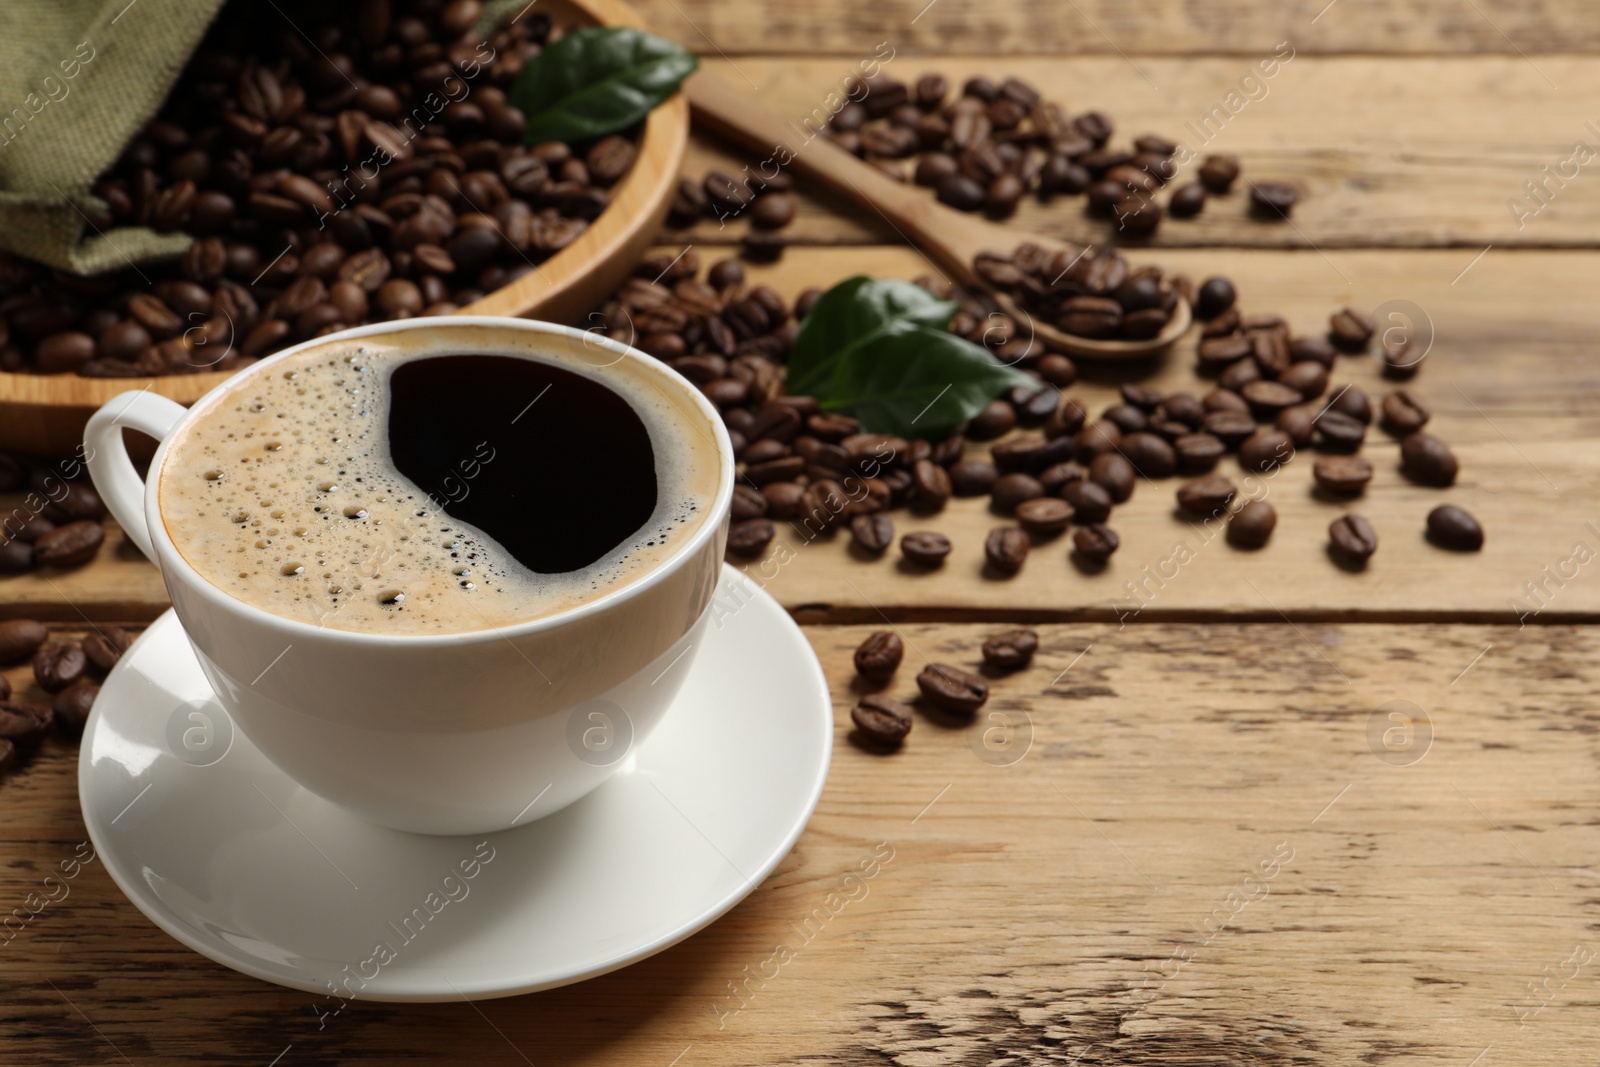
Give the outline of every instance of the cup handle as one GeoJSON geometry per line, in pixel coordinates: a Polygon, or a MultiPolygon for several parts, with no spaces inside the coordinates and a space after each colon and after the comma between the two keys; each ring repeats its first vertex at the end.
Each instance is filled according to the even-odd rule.
{"type": "Polygon", "coordinates": [[[160,567],[154,551],[144,509],[145,485],[128,454],[122,432],[124,427],[135,429],[160,441],[170,434],[187,413],[185,407],[165,397],[145,391],[123,393],[109,401],[90,417],[85,432],[86,464],[95,487],[113,517],[128,537],[150,561],[160,567]]]}

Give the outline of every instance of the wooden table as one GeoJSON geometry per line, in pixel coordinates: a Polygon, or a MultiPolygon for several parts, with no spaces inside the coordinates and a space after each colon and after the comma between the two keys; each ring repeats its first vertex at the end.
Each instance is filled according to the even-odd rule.
{"type": "MultiPolygon", "coordinates": [[[[1250,555],[1207,541],[1175,576],[1150,583],[1177,542],[1198,536],[1171,513],[1171,485],[1144,485],[1115,518],[1125,546],[1104,574],[1079,573],[1060,546],[1040,548],[1017,580],[984,576],[978,546],[992,519],[969,501],[930,521],[959,544],[943,573],[919,576],[852,556],[842,542],[780,534],[792,557],[765,584],[803,621],[833,685],[838,736],[832,776],[812,825],[777,871],[730,915],[686,943],[622,972],[555,992],[475,1005],[358,1005],[319,1031],[310,998],[237,975],[185,950],[141,917],[95,863],[9,940],[0,939],[4,1063],[632,1063],[659,1067],[757,1063],[946,1064],[1570,1064],[1591,1056],[1600,986],[1600,700],[1600,564],[1583,561],[1600,550],[1600,371],[1594,352],[1600,250],[1600,179],[1583,168],[1535,202],[1524,194],[1584,142],[1600,144],[1600,30],[1579,0],[1308,0],[883,1],[863,4],[644,0],[654,26],[696,48],[729,85],[799,117],[885,41],[895,77],[1016,73],[1074,108],[1104,108],[1125,132],[1185,132],[1285,40],[1295,56],[1216,132],[1209,150],[1238,152],[1251,175],[1302,179],[1310,191],[1288,227],[1247,222],[1237,197],[1190,223],[1169,222],[1138,256],[1192,274],[1233,276],[1248,309],[1280,311],[1300,333],[1316,331],[1335,307],[1409,300],[1436,337],[1418,387],[1464,466],[1450,492],[1415,488],[1395,475],[1393,444],[1370,444],[1380,475],[1358,508],[1378,526],[1382,548],[1365,573],[1342,572],[1323,556],[1326,526],[1341,508],[1309,493],[1308,462],[1291,463],[1269,486],[1282,520],[1272,546],[1250,555]],[[981,638],[1012,619],[1038,622],[1044,646],[1030,670],[996,681],[987,719],[965,729],[922,718],[899,754],[874,756],[847,742],[852,648],[873,627],[895,625],[911,646],[897,693],[926,659],[973,665],[981,638]],[[1422,541],[1422,516],[1447,498],[1476,512],[1490,539],[1480,556],[1452,556],[1422,541]],[[893,856],[862,897],[803,926],[874,849],[893,856]],[[1415,728],[1381,741],[1393,709],[1411,707],[1415,728]],[[774,977],[766,962],[780,943],[795,951],[774,977]]],[[[57,742],[1,787],[0,910],[20,907],[85,836],[76,803],[74,749],[57,742]]],[[[156,574],[115,537],[90,568],[0,583],[4,614],[45,616],[70,635],[97,621],[149,621],[166,606],[156,574]]],[[[909,278],[926,266],[879,218],[804,194],[794,250],[756,275],[790,294],[858,272],[909,278]]],[[[1071,207],[1026,206],[1018,225],[1088,240],[1104,234],[1071,207]]],[[[742,232],[738,223],[663,236],[713,258],[742,232]]],[[[1110,400],[1120,376],[1092,371],[1073,392],[1095,411],[1110,400]]],[[[1174,386],[1192,381],[1187,343],[1147,377],[1174,386]]],[[[742,158],[697,139],[686,172],[742,158]]],[[[1379,387],[1373,367],[1347,359],[1335,378],[1379,387]]]]}

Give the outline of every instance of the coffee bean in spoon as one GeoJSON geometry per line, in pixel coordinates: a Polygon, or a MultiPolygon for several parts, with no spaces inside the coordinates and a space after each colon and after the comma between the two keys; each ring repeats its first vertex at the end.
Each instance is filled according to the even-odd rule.
{"type": "Polygon", "coordinates": [[[900,637],[892,631],[874,631],[856,648],[853,659],[856,670],[861,676],[873,681],[886,681],[892,676],[903,660],[904,646],[900,637]]]}

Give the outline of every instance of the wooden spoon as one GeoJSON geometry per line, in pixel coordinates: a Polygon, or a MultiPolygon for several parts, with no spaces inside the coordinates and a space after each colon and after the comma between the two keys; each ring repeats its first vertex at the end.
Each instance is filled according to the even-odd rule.
{"type": "Polygon", "coordinates": [[[807,129],[793,125],[701,69],[683,85],[695,119],[717,133],[762,153],[760,170],[792,169],[882,216],[898,232],[946,270],[959,284],[991,291],[1003,308],[1020,322],[1031,322],[1035,337],[1074,355],[1105,359],[1144,358],[1168,346],[1187,330],[1192,320],[1188,302],[1179,298],[1169,322],[1156,337],[1146,340],[1095,340],[1065,333],[1021,310],[1007,293],[995,291],[974,272],[973,261],[980,252],[1006,256],[1024,240],[1058,252],[1065,244],[1030,234],[1022,234],[942,205],[929,192],[897,181],[807,129]]]}

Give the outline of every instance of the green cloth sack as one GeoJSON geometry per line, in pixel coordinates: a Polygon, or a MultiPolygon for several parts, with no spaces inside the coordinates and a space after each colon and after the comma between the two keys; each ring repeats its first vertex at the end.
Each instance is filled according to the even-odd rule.
{"type": "Polygon", "coordinates": [[[100,204],[90,191],[94,181],[114,164],[125,147],[157,112],[225,0],[0,0],[0,249],[83,275],[124,268],[131,263],[180,255],[193,240],[186,234],[159,234],[145,227],[125,227],[97,233],[80,207],[100,204]]]}

